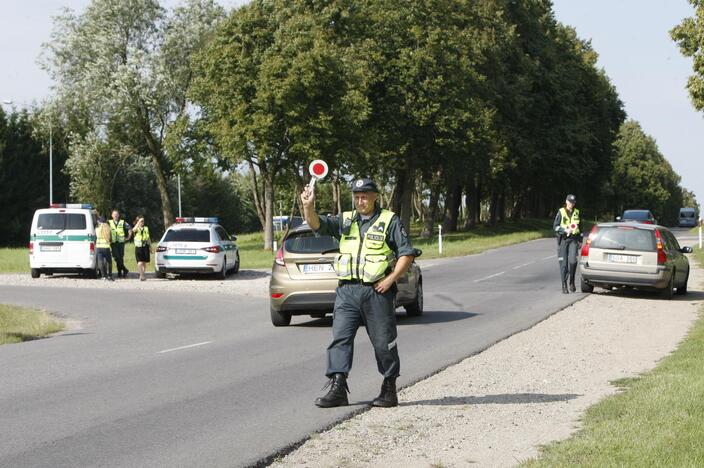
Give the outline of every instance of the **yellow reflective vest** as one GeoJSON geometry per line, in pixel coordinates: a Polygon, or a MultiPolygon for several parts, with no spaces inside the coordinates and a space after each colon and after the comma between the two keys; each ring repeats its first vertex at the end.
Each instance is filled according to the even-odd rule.
{"type": "Polygon", "coordinates": [[[124,243],[125,241],[124,222],[121,218],[116,224],[111,218],[108,222],[111,232],[112,242],[117,242],[124,243]]]}
{"type": "Polygon", "coordinates": [[[110,248],[110,244],[111,240],[108,236],[107,239],[103,234],[105,230],[103,228],[104,224],[99,224],[96,230],[96,248],[110,248]]]}
{"type": "Polygon", "coordinates": [[[339,280],[361,280],[368,283],[376,282],[384,277],[392,267],[395,257],[393,252],[386,242],[387,232],[394,213],[390,211],[382,209],[378,217],[365,234],[364,239],[360,238],[359,224],[355,219],[356,211],[343,213],[343,230],[340,240],[340,253],[336,256],[335,269],[339,280]],[[345,232],[348,225],[350,230],[345,232]]]}
{"type": "Polygon", "coordinates": [[[572,216],[569,216],[568,211],[564,207],[559,210],[561,217],[561,222],[560,226],[564,229],[572,228],[571,236],[579,235],[579,227],[580,217],[578,209],[574,208],[572,212],[572,216]]]}
{"type": "Polygon", "coordinates": [[[133,231],[134,235],[134,241],[135,247],[141,247],[150,244],[150,239],[149,230],[147,226],[144,226],[142,229],[133,231]]]}

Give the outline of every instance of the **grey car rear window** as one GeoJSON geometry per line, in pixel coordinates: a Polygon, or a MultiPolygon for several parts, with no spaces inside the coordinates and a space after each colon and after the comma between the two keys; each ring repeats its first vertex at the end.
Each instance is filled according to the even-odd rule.
{"type": "Polygon", "coordinates": [[[653,230],[649,230],[624,227],[600,227],[591,243],[591,247],[603,249],[624,250],[649,251],[654,251],[656,248],[656,242],[653,230]]]}
{"type": "Polygon", "coordinates": [[[164,238],[163,242],[201,242],[210,243],[210,231],[206,229],[172,229],[167,232],[164,238]]]}
{"type": "Polygon", "coordinates": [[[84,230],[87,228],[86,215],[79,213],[45,213],[43,214],[39,214],[37,224],[37,229],[42,230],[84,230]]]}
{"type": "Polygon", "coordinates": [[[650,215],[648,211],[638,210],[628,210],[624,212],[623,217],[624,219],[628,219],[645,220],[650,219],[650,215]]]}
{"type": "Polygon", "coordinates": [[[293,233],[285,240],[284,245],[285,250],[292,253],[320,253],[332,251],[339,249],[339,241],[333,237],[328,235],[315,236],[312,232],[304,232],[300,233],[293,233]]]}

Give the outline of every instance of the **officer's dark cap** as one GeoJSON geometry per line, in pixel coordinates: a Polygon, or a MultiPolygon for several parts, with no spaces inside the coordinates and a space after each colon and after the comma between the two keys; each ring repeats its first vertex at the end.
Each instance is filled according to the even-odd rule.
{"type": "Polygon", "coordinates": [[[572,194],[568,194],[566,197],[566,201],[567,201],[574,204],[576,203],[576,196],[572,194]]]}
{"type": "Polygon", "coordinates": [[[379,191],[377,186],[374,181],[368,178],[361,178],[356,180],[352,184],[352,192],[373,192],[378,193],[379,191]]]}

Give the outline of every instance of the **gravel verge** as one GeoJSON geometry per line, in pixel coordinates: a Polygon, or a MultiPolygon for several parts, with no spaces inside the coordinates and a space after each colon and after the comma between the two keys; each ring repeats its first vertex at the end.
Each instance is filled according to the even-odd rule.
{"type": "Polygon", "coordinates": [[[100,279],[87,279],[76,275],[64,274],[55,274],[51,276],[43,275],[35,280],[28,274],[0,274],[0,285],[11,286],[57,287],[66,288],[96,288],[138,290],[161,291],[186,291],[229,294],[262,297],[267,297],[270,275],[270,270],[258,269],[241,270],[236,274],[228,276],[224,281],[203,275],[186,275],[179,277],[169,276],[165,279],[158,279],[154,277],[154,273],[146,273],[147,281],[140,281],[136,273],[130,272],[127,279],[117,279],[112,282],[104,281],[100,279]]]}
{"type": "Polygon", "coordinates": [[[514,335],[484,351],[400,391],[400,406],[392,409],[371,409],[319,434],[315,434],[295,451],[272,464],[277,467],[364,467],[369,466],[402,467],[511,466],[538,455],[540,445],[567,438],[579,427],[579,418],[589,406],[619,390],[609,382],[622,378],[635,376],[653,368],[658,361],[674,350],[692,325],[704,300],[702,289],[704,276],[693,261],[688,295],[667,301],[650,294],[635,292],[597,292],[561,311],[526,331],[514,335]]]}

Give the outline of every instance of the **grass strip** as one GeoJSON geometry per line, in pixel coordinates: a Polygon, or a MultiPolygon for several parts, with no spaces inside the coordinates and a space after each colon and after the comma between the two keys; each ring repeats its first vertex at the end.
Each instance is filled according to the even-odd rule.
{"type": "MultiPolygon", "coordinates": [[[[591,467],[596,466],[704,466],[704,358],[704,307],[699,318],[676,351],[661,361],[653,370],[635,378],[624,379],[614,382],[623,392],[604,400],[588,409],[582,421],[582,429],[568,440],[554,443],[544,448],[539,458],[527,461],[523,466],[530,467],[575,466],[591,467]]],[[[699,264],[704,265],[704,251],[696,249],[694,254],[699,264]]]]}
{"type": "Polygon", "coordinates": [[[39,310],[29,309],[11,305],[0,304],[0,345],[4,344],[15,343],[41,338],[53,333],[63,330],[64,326],[61,322],[54,319],[48,313],[39,310]]]}

